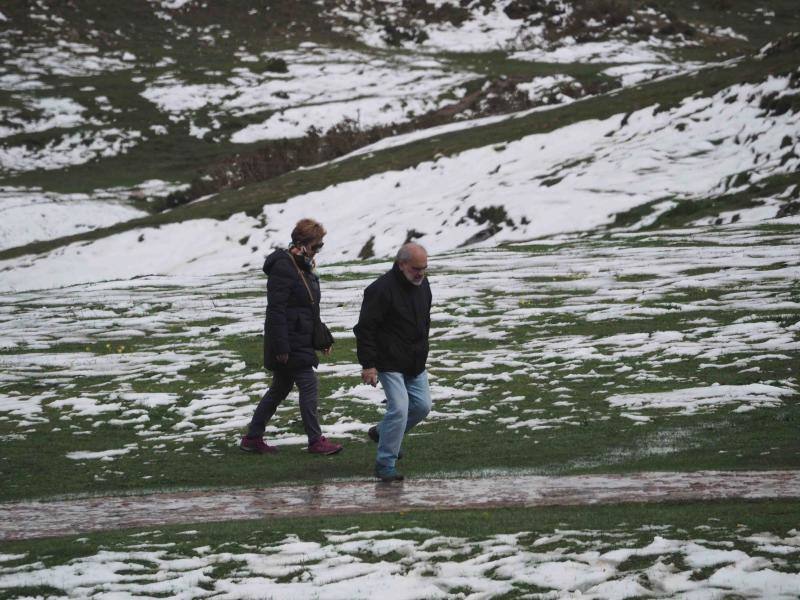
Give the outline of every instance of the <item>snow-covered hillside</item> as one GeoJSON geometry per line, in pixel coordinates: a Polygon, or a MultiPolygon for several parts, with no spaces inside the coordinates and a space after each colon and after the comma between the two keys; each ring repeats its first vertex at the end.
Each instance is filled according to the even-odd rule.
{"type": "MultiPolygon", "coordinates": [[[[2,13],[0,45],[6,52],[0,66],[0,172],[0,250],[83,232],[146,215],[151,200],[189,187],[187,165],[196,150],[209,160],[274,140],[315,135],[345,121],[362,130],[413,123],[423,116],[456,110],[443,125],[381,140],[352,154],[368,158],[376,150],[411,142],[435,145],[438,136],[551,110],[661,77],[693,71],[700,80],[707,65],[687,57],[709,46],[743,43],[746,37],[732,29],[707,25],[650,8],[605,7],[604,12],[564,1],[471,3],[445,2],[399,3],[380,0],[320,1],[318,15],[298,34],[295,20],[284,25],[279,43],[259,42],[258,27],[293,17],[255,4],[237,17],[195,0],[133,3],[131,30],[108,31],[96,21],[109,15],[97,11],[76,40],[74,14],[42,0],[2,13]],[[145,177],[174,159],[183,174],[172,180],[145,177]],[[150,28],[161,36],[159,44],[135,45],[137,27],[150,28]],[[324,30],[348,47],[303,40],[324,30]],[[192,39],[213,64],[190,64],[192,39]],[[491,67],[513,68],[525,75],[492,78],[491,67]],[[512,107],[526,107],[522,112],[500,114],[512,107]],[[256,38],[232,39],[254,30],[256,38]],[[237,30],[244,18],[252,30],[237,30]]],[[[480,145],[398,170],[386,169],[264,206],[260,214],[250,207],[223,220],[201,219],[141,229],[0,262],[0,290],[20,290],[151,274],[211,274],[256,268],[273,246],[283,246],[296,220],[313,215],[329,228],[323,262],[390,256],[402,242],[415,238],[436,254],[467,245],[489,245],[605,226],[618,214],[646,204],[650,211],[636,226],[646,225],[682,201],[730,196],[772,176],[791,174],[798,168],[798,73],[730,87],[708,97],[693,96],[674,107],[655,102],[645,108],[583,121],[512,141],[480,145]]],[[[751,210],[719,211],[719,221],[772,219],[797,190],[788,184],[751,210]]],[[[218,171],[243,167],[222,161],[218,171]]],[[[766,17],[755,8],[746,18],[766,17]]]]}
{"type": "MultiPolygon", "coordinates": [[[[281,138],[298,138],[348,122],[362,129],[405,124],[442,110],[468,128],[469,118],[507,111],[509,107],[559,104],[700,66],[683,53],[714,44],[721,48],[746,42],[748,38],[730,28],[714,27],[650,8],[622,9],[595,14],[563,0],[405,3],[376,0],[319,0],[314,11],[295,15],[268,4],[244,3],[235,12],[195,0],[134,1],[120,17],[93,5],[66,6],[46,0],[11,4],[0,12],[0,173],[1,249],[84,231],[143,215],[147,201],[188,187],[190,173],[241,149],[281,138]],[[493,76],[491,62],[513,61],[514,77],[493,76]],[[186,161],[196,154],[198,163],[188,171],[186,161]],[[596,65],[588,76],[580,63],[596,65]]],[[[551,231],[553,227],[519,228],[522,215],[535,222],[542,218],[513,207],[520,236],[551,231]]],[[[397,242],[394,233],[375,237],[381,254],[397,242]]],[[[456,243],[470,237],[467,231],[451,236],[456,243]]],[[[755,6],[746,18],[764,17],[755,6]]],[[[457,185],[439,191],[459,195],[457,185]]],[[[335,225],[335,218],[320,213],[319,217],[335,225]]],[[[405,228],[420,230],[410,217],[405,228]]],[[[435,241],[437,250],[450,245],[435,241]]]]}
{"type": "MultiPolygon", "coordinates": [[[[800,117],[794,113],[772,114],[760,107],[766,97],[795,95],[797,82],[786,78],[770,78],[762,85],[737,85],[709,98],[691,98],[669,111],[653,107],[600,121],[582,122],[546,134],[532,135],[515,142],[475,149],[398,172],[388,172],[290,199],[286,204],[265,206],[262,214],[254,218],[240,213],[223,222],[201,219],[154,228],[138,229],[88,243],[76,243],[48,254],[3,261],[0,284],[4,289],[31,289],[153,274],[214,274],[258,267],[264,254],[287,243],[289,233],[297,220],[310,215],[322,221],[329,232],[322,261],[327,263],[357,259],[370,249],[370,256],[390,257],[405,240],[414,238],[436,254],[466,245],[487,244],[589,230],[611,223],[613,215],[643,204],[658,202],[644,224],[682,200],[736,193],[740,174],[747,174],[746,183],[797,170],[800,160],[793,150],[800,142],[800,117]]],[[[774,197],[755,210],[735,212],[735,219],[743,221],[774,218],[784,197],[774,197]]]]}
{"type": "Polygon", "coordinates": [[[0,556],[0,597],[107,595],[376,597],[388,588],[395,597],[796,597],[800,575],[797,486],[800,477],[798,352],[800,347],[800,17],[795,0],[635,0],[125,0],[5,0],[0,11],[0,507],[13,527],[0,556]],[[374,446],[367,433],[385,411],[385,390],[362,383],[354,332],[366,286],[390,267],[397,248],[412,239],[429,249],[432,297],[428,359],[432,411],[403,441],[405,482],[372,485],[374,446]],[[287,243],[295,223],[306,216],[321,220],[328,232],[318,260],[323,292],[319,307],[337,342],[318,364],[321,431],[347,446],[334,457],[309,454],[293,391],[271,418],[264,435],[280,452],[266,456],[240,452],[240,440],[272,375],[263,369],[264,256],[287,243]],[[595,482],[579,508],[561,490],[552,498],[538,487],[508,505],[494,503],[524,479],[585,474],[595,482]],[[263,490],[300,485],[299,493],[314,513],[303,520],[245,514],[263,490]],[[131,501],[178,506],[161,492],[179,490],[205,506],[187,531],[154,514],[131,520],[131,501]],[[44,507],[65,524],[73,494],[93,516],[60,540],[35,541],[44,507]],[[470,513],[448,500],[454,490],[493,485],[500,477],[508,484],[470,513]],[[205,522],[212,488],[240,498],[240,517],[205,522]],[[397,504],[424,479],[438,491],[422,504],[397,504]],[[331,513],[324,499],[332,479],[349,514],[331,513]],[[691,484],[691,495],[660,485],[664,473],[691,484]],[[757,483],[732,495],[734,470],[757,483]],[[753,492],[767,470],[777,493],[753,492]]]}

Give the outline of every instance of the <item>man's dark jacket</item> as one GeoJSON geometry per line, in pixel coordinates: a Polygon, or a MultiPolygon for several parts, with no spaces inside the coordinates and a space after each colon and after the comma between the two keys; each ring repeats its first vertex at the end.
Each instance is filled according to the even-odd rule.
{"type": "Polygon", "coordinates": [[[320,299],[320,291],[319,280],[302,259],[295,259],[293,255],[285,250],[276,250],[266,258],[263,270],[268,275],[267,288],[267,304],[264,335],[264,363],[266,368],[273,371],[277,368],[293,369],[318,365],[318,359],[312,345],[312,335],[317,309],[311,304],[308,292],[293,262],[301,268],[318,308],[320,299]],[[275,356],[280,354],[288,354],[289,360],[285,365],[278,363],[275,356]]]}
{"type": "Polygon", "coordinates": [[[357,357],[363,368],[375,368],[380,372],[390,371],[412,376],[420,374],[425,368],[429,348],[428,339],[430,326],[431,290],[426,277],[420,286],[411,284],[395,262],[392,269],[380,277],[366,288],[358,322],[354,329],[357,342],[357,357]]]}

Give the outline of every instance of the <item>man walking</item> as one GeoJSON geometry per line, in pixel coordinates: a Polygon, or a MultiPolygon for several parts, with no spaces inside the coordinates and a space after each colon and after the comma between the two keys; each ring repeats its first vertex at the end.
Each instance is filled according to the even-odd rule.
{"type": "Polygon", "coordinates": [[[395,470],[404,434],[425,418],[431,409],[431,400],[426,369],[430,323],[431,293],[427,277],[427,251],[417,243],[406,243],[399,249],[394,266],[366,288],[358,322],[354,329],[357,343],[357,355],[362,368],[362,382],[376,386],[379,380],[387,397],[387,410],[381,422],[369,431],[370,438],[379,443],[374,474],[384,482],[401,481],[404,477],[395,470]]]}

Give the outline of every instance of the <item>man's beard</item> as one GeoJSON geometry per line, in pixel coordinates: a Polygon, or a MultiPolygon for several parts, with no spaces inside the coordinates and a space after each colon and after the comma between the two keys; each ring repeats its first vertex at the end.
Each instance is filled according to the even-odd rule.
{"type": "Polygon", "coordinates": [[[401,268],[403,274],[407,281],[416,286],[421,286],[425,278],[424,274],[419,277],[419,280],[416,279],[414,275],[409,274],[406,270],[401,268]]]}

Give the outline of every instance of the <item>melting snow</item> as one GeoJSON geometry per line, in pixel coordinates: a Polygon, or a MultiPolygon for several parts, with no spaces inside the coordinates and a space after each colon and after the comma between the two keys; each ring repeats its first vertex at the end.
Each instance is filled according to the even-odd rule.
{"type": "Polygon", "coordinates": [[[101,193],[90,196],[86,194],[65,194],[47,193],[40,190],[0,187],[0,249],[24,245],[33,241],[44,240],[70,235],[146,215],[144,211],[113,201],[114,196],[126,197],[112,192],[101,193]]]}
{"type": "Polygon", "coordinates": [[[777,599],[795,598],[800,582],[795,558],[787,562],[785,549],[800,553],[797,529],[780,535],[743,532],[728,534],[707,526],[688,532],[666,525],[636,529],[524,531],[471,539],[444,535],[430,529],[410,528],[391,531],[326,531],[321,541],[305,540],[291,534],[279,541],[243,546],[228,542],[181,552],[169,544],[158,543],[158,532],[87,555],[47,566],[25,554],[0,554],[0,589],[51,586],[70,596],[92,596],[96,594],[133,595],[167,595],[184,598],[226,597],[231,598],[295,597],[342,598],[446,598],[460,592],[484,598],[525,593],[530,598],[580,597],[605,600],[654,595],[672,598],[738,596],[777,599]],[[219,576],[216,569],[236,565],[219,576]],[[770,546],[758,543],[763,537],[772,540],[770,546]]]}
{"type": "MultiPolygon", "coordinates": [[[[799,310],[790,290],[800,273],[796,236],[732,225],[717,228],[617,234],[572,241],[563,247],[543,245],[539,252],[528,252],[525,246],[432,254],[430,275],[435,296],[430,364],[434,408],[430,419],[457,428],[491,424],[499,429],[520,433],[577,426],[586,418],[603,419],[618,416],[642,423],[676,414],[776,408],[796,391],[796,381],[759,380],[758,369],[765,361],[789,361],[800,347],[796,326],[775,316],[799,310]],[[632,321],[670,313],[677,316],[676,329],[594,336],[561,332],[559,323],[632,321]],[[710,386],[721,369],[754,370],[754,384],[710,386]],[[494,340],[497,348],[445,350],[441,345],[459,339],[494,340]],[[676,377],[671,364],[691,360],[699,366],[692,377],[676,377]],[[715,314],[747,314],[733,323],[715,321],[715,314]],[[595,383],[589,399],[573,391],[587,381],[595,383]],[[694,300],[681,298],[687,292],[698,294],[694,300]],[[508,393],[509,384],[524,392],[508,393]],[[687,264],[698,270],[687,275],[687,264]],[[484,398],[494,398],[489,410],[484,398]]],[[[58,409],[59,419],[87,431],[93,422],[128,423],[146,444],[200,440],[229,440],[243,428],[269,379],[222,345],[227,336],[257,337],[263,324],[264,292],[259,258],[250,270],[231,275],[154,276],[71,287],[67,296],[54,295],[50,290],[0,294],[0,340],[8,352],[0,355],[0,418],[10,419],[20,433],[58,409]],[[187,381],[186,371],[210,368],[219,373],[214,384],[175,394],[159,393],[158,385],[187,381]],[[33,378],[60,391],[53,397],[26,396],[16,392],[18,384],[33,378]],[[103,387],[71,394],[68,386],[78,377],[104,377],[103,387]],[[210,319],[224,320],[214,328],[197,324],[210,319]],[[151,410],[159,410],[159,419],[149,420],[151,410]],[[152,392],[140,387],[152,381],[152,392]]],[[[320,366],[321,375],[336,382],[327,401],[324,428],[329,436],[361,438],[382,407],[382,390],[359,384],[355,355],[336,352],[320,366]]],[[[340,339],[351,337],[365,285],[389,266],[389,262],[323,266],[323,316],[340,339]]],[[[291,396],[270,425],[269,438],[283,445],[301,445],[305,441],[291,429],[295,396],[291,396]]],[[[126,276],[124,270],[108,270],[106,277],[126,276]]],[[[654,446],[673,447],[674,441],[655,441],[654,446]]],[[[207,237],[206,251],[220,252],[207,237]]],[[[172,257],[180,257],[181,247],[173,243],[172,257]]],[[[164,260],[153,251],[152,266],[164,260]]]]}
{"type": "Polygon", "coordinates": [[[454,71],[452,65],[443,60],[431,58],[422,63],[415,57],[388,54],[383,58],[304,43],[301,49],[264,54],[265,59],[285,61],[287,73],[275,72],[255,73],[245,67],[240,67],[227,83],[187,85],[170,74],[164,75],[141,94],[164,111],[179,114],[211,106],[210,115],[224,114],[243,115],[267,111],[275,113],[262,123],[250,125],[232,135],[230,140],[236,143],[250,143],[261,140],[304,136],[311,126],[324,131],[348,118],[364,128],[404,121],[440,107],[439,95],[476,76],[470,73],[454,71]]]}
{"type": "Polygon", "coordinates": [[[781,405],[781,396],[790,396],[796,393],[795,389],[760,384],[740,385],[722,385],[716,384],[708,387],[676,389],[660,393],[641,394],[643,393],[612,395],[607,400],[611,406],[629,409],[679,409],[682,414],[691,414],[721,405],[734,403],[739,405],[735,411],[744,412],[759,407],[773,407],[781,405]]]}
{"type": "Polygon", "coordinates": [[[325,261],[353,259],[372,237],[375,256],[390,256],[409,234],[409,214],[418,215],[413,227],[421,243],[434,255],[486,237],[487,222],[481,223],[480,211],[499,206],[506,212],[483,245],[597,227],[609,223],[614,213],[669,196],[685,200],[730,191],[730,180],[742,170],[755,169],[759,178],[796,169],[800,159],[781,160],[780,146],[798,129],[798,114],[765,117],[757,102],[765,94],[787,89],[788,79],[772,78],[763,84],[734,86],[709,98],[691,98],[669,112],[648,108],[626,116],[568,126],[548,134],[533,135],[499,147],[478,148],[398,172],[382,173],[290,199],[285,204],[264,206],[265,230],[256,219],[237,214],[226,221],[202,220],[124,233],[86,245],[71,245],[47,257],[28,257],[0,263],[13,268],[0,273],[0,286],[11,289],[64,285],[94,279],[162,273],[225,273],[262,261],[252,250],[286,245],[286,234],[312,205],[327,229],[325,261]],[[78,272],[70,267],[78,261],[85,267],[78,272]],[[370,210],[364,213],[364,198],[370,199],[370,210]],[[142,234],[149,243],[137,243],[142,234]],[[170,247],[167,259],[161,247],[170,247]]]}

